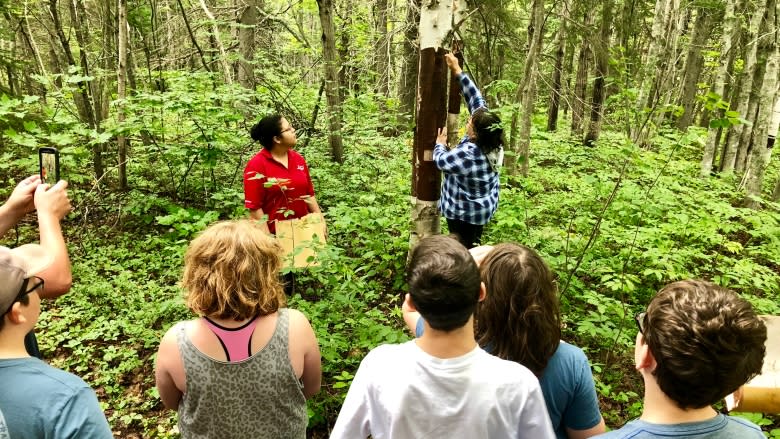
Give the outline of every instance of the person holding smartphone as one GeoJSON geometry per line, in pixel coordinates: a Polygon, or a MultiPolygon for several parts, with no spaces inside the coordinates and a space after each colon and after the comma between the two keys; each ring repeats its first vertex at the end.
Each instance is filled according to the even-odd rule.
{"type": "MultiPolygon", "coordinates": [[[[41,182],[41,175],[33,175],[19,182],[6,202],[0,208],[0,239],[9,230],[15,226],[24,216],[33,211],[37,211],[40,243],[53,257],[53,263],[37,275],[45,281],[44,287],[40,291],[40,298],[45,299],[54,299],[66,293],[70,289],[72,282],[71,265],[63,235],[60,222],[71,211],[71,206],[67,191],[68,182],[62,180],[53,186],[41,182]]],[[[41,358],[34,332],[30,332],[25,339],[25,346],[30,355],[41,358]]]]}
{"type": "Polygon", "coordinates": [[[457,235],[468,249],[480,244],[484,226],[493,216],[497,208],[499,197],[499,177],[498,170],[503,160],[503,131],[500,118],[494,113],[489,111],[481,94],[471,79],[462,71],[454,54],[449,53],[444,56],[447,65],[460,82],[462,93],[467,103],[471,115],[466,126],[466,134],[455,147],[450,149],[447,144],[447,127],[440,129],[433,154],[433,159],[436,165],[444,174],[444,183],[442,187],[439,207],[447,221],[449,232],[457,235]]]}

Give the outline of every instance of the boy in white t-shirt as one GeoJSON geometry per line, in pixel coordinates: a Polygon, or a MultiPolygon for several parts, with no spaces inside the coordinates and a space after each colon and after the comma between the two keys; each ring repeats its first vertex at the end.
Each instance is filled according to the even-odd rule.
{"type": "Polygon", "coordinates": [[[413,250],[408,272],[409,293],[406,297],[406,307],[420,312],[426,322],[423,337],[398,345],[382,345],[372,350],[363,360],[355,376],[330,438],[365,438],[370,435],[373,439],[422,437],[431,438],[555,438],[537,378],[524,366],[489,355],[477,346],[473,331],[473,314],[478,302],[484,299],[486,293],[476,263],[465,247],[452,238],[440,235],[422,239],[413,250]]]}

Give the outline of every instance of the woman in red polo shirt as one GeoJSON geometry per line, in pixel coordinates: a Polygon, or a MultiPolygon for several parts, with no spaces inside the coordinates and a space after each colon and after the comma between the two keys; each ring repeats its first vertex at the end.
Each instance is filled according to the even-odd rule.
{"type": "Polygon", "coordinates": [[[267,215],[268,232],[275,234],[275,221],[299,218],[311,213],[320,213],[321,210],[317,202],[306,162],[302,156],[293,149],[297,141],[295,130],[285,118],[277,114],[264,117],[250,130],[251,138],[261,143],[264,148],[248,162],[244,172],[245,205],[250,211],[250,218],[258,220],[267,215]]]}

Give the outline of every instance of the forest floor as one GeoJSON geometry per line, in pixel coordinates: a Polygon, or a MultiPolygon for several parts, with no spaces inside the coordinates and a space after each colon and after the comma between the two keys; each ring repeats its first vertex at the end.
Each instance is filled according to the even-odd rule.
{"type": "MultiPolygon", "coordinates": [[[[705,277],[736,289],[762,313],[780,315],[780,205],[767,202],[759,212],[739,207],[741,193],[734,177],[699,179],[696,142],[667,132],[651,150],[627,149],[619,136],[606,136],[596,148],[582,148],[564,134],[539,133],[531,142],[535,153],[528,179],[503,176],[500,209],[486,230],[485,243],[515,241],[537,248],[557,273],[564,323],[564,338],[584,349],[592,362],[602,411],[609,426],[615,429],[641,412],[642,383],[633,366],[634,316],[661,286],[675,279],[705,277]]],[[[95,388],[117,438],[177,438],[174,413],[163,409],[154,385],[154,357],[161,336],[174,322],[192,317],[183,304],[179,282],[183,252],[192,236],[215,220],[243,215],[240,181],[220,190],[220,202],[208,204],[194,196],[182,202],[145,190],[96,192],[73,185],[72,196],[75,212],[65,221],[64,228],[73,264],[74,285],[70,293],[45,307],[37,332],[44,355],[52,364],[81,376],[95,388]]],[[[289,303],[310,317],[323,353],[323,390],[308,404],[312,438],[326,437],[360,359],[374,346],[407,340],[398,306],[405,289],[403,274],[409,237],[409,167],[407,150],[397,153],[398,140],[376,137],[375,143],[349,152],[344,166],[330,163],[322,144],[313,144],[303,151],[311,167],[320,203],[327,213],[331,243],[320,255],[322,266],[298,273],[298,290],[289,303]]],[[[780,418],[758,414],[745,415],[774,437],[780,437],[780,418]]],[[[29,220],[20,227],[21,241],[34,240],[34,224],[29,220]]],[[[773,182],[779,173],[775,164],[766,178],[773,182]]]]}

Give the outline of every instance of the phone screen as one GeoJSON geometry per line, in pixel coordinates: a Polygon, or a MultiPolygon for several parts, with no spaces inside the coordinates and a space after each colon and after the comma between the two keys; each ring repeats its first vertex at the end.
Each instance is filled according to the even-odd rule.
{"type": "Polygon", "coordinates": [[[39,169],[41,180],[44,183],[55,184],[59,179],[59,155],[56,148],[45,147],[39,149],[39,169]]]}

